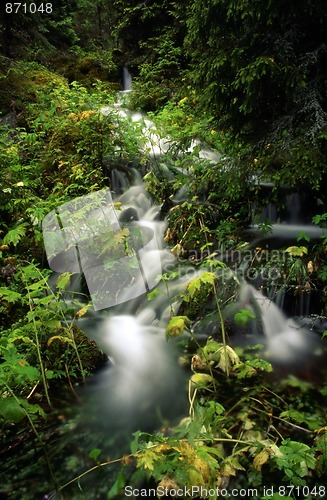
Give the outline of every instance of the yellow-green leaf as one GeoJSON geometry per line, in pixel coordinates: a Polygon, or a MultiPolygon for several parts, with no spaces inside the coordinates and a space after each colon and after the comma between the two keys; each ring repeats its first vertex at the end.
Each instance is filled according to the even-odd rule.
{"type": "Polygon", "coordinates": [[[0,299],[4,299],[6,301],[10,303],[14,303],[20,301],[22,297],[22,296],[20,293],[16,292],[13,291],[8,288],[4,287],[0,287],[0,299]]]}
{"type": "Polygon", "coordinates": [[[87,305],[80,309],[75,313],[74,317],[78,319],[79,318],[80,318],[86,314],[88,310],[89,306],[89,304],[87,304],[87,305]]]}
{"type": "Polygon", "coordinates": [[[214,381],[213,377],[211,375],[203,373],[195,373],[197,374],[193,374],[190,380],[191,380],[191,384],[196,388],[204,388],[210,386],[214,381]]]}
{"type": "Polygon", "coordinates": [[[74,345],[74,343],[72,339],[63,336],[58,335],[50,337],[47,343],[48,347],[49,346],[56,340],[60,341],[62,343],[67,343],[71,345],[74,345]]]}
{"type": "Polygon", "coordinates": [[[257,455],[255,457],[253,461],[253,465],[255,469],[256,470],[260,471],[262,467],[268,460],[270,456],[270,455],[269,451],[265,448],[257,455]]]}
{"type": "Polygon", "coordinates": [[[71,273],[67,272],[63,272],[58,278],[56,282],[56,287],[60,290],[68,289],[66,288],[69,286],[70,282],[71,273]]]}
{"type": "Polygon", "coordinates": [[[154,462],[159,460],[162,459],[163,455],[162,453],[155,453],[154,451],[150,450],[145,450],[144,452],[137,457],[137,467],[140,468],[149,469],[147,470],[153,471],[154,469],[154,462]]]}
{"type": "Polygon", "coordinates": [[[176,316],[172,318],[171,319],[167,326],[165,335],[167,340],[170,337],[175,337],[181,335],[184,331],[190,324],[190,320],[185,316],[176,316]]]}
{"type": "Polygon", "coordinates": [[[205,271],[199,276],[195,278],[189,282],[186,288],[187,293],[189,294],[191,298],[195,298],[194,297],[198,291],[199,292],[204,284],[208,284],[213,286],[216,280],[216,276],[213,272],[205,271]]]}
{"type": "Polygon", "coordinates": [[[291,246],[286,249],[287,254],[288,253],[294,257],[298,256],[301,257],[304,255],[308,254],[308,250],[307,247],[303,246],[291,246]]]}

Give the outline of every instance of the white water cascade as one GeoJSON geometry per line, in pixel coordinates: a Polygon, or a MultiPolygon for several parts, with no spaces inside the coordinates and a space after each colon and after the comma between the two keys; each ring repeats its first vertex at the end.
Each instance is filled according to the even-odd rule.
{"type": "MultiPolygon", "coordinates": [[[[92,238],[96,237],[96,243],[92,247],[93,254],[97,256],[97,266],[87,266],[87,279],[92,285],[90,293],[97,310],[103,309],[102,313],[90,314],[78,322],[80,326],[112,360],[112,364],[97,375],[90,391],[93,411],[99,410],[104,420],[132,426],[145,425],[157,411],[162,412],[162,403],[171,416],[175,416],[182,411],[176,403],[186,397],[183,373],[176,360],[176,352],[164,339],[164,332],[172,312],[178,314],[178,302],[174,298],[196,274],[195,270],[182,276],[184,270],[179,262],[178,273],[180,277],[174,281],[168,292],[162,287],[154,301],[148,303],[147,292],[157,286],[157,276],[167,270],[174,271],[174,256],[162,245],[166,224],[157,217],[161,207],[153,206],[143,184],[139,184],[130,188],[120,196],[112,199],[105,194],[106,208],[96,212],[105,215],[101,221],[100,239],[95,233],[98,228],[97,223],[92,224],[92,230],[89,234],[82,223],[82,249],[89,249],[92,238]],[[124,265],[117,270],[118,254],[108,254],[111,260],[106,259],[101,246],[116,237],[112,230],[112,224],[128,231],[131,237],[128,244],[130,253],[122,257],[126,248],[121,244],[119,258],[124,265]],[[142,233],[136,244],[133,239],[135,230],[142,233]],[[121,205],[122,210],[115,210],[115,204],[121,205]],[[102,283],[99,297],[98,283],[102,283]],[[110,217],[106,215],[109,204],[110,217]]],[[[292,319],[287,319],[276,305],[250,285],[243,285],[240,292],[242,307],[252,308],[263,327],[263,335],[257,340],[265,345],[267,358],[274,363],[287,363],[304,359],[316,346],[316,340],[308,331],[300,328],[292,319]]],[[[162,139],[157,132],[155,125],[140,113],[133,113],[123,108],[120,101],[116,106],[101,109],[104,115],[115,112],[121,118],[142,123],[142,133],[146,139],[145,149],[151,158],[162,156],[172,145],[170,138],[162,139]]],[[[218,153],[203,150],[199,157],[218,164],[221,157],[218,153]]],[[[80,245],[76,235],[76,224],[73,224],[73,239],[69,241],[69,248],[80,245]]],[[[84,263],[77,251],[75,264],[84,263]]],[[[67,244],[65,237],[61,244],[67,244]]],[[[67,268],[58,271],[71,271],[67,268]]],[[[97,218],[92,215],[92,222],[97,218]]],[[[60,231],[64,228],[61,222],[60,231]]]]}
{"type": "Polygon", "coordinates": [[[264,344],[265,348],[264,356],[273,364],[281,365],[286,364],[291,366],[319,353],[319,344],[318,337],[307,329],[302,327],[291,318],[287,318],[275,303],[263,295],[251,285],[246,283],[241,286],[239,297],[242,307],[246,307],[253,311],[256,317],[256,321],[261,321],[262,325],[262,335],[256,333],[254,341],[264,344]]]}
{"type": "MultiPolygon", "coordinates": [[[[165,329],[172,313],[177,314],[180,302],[176,298],[179,293],[184,290],[188,282],[201,272],[190,266],[182,266],[162,244],[166,223],[155,219],[160,207],[152,206],[143,185],[138,185],[131,188],[117,198],[124,208],[116,218],[128,227],[136,221],[142,227],[149,227],[157,242],[156,247],[145,250],[142,260],[144,276],[151,277],[149,282],[153,283],[158,273],[158,256],[160,260],[162,272],[178,270],[180,276],[170,283],[168,294],[163,284],[155,285],[159,292],[151,302],[147,298],[147,291],[140,288],[137,296],[127,285],[120,302],[102,313],[91,313],[79,321],[79,325],[110,359],[111,363],[94,377],[90,392],[86,391],[93,408],[101,408],[101,417],[111,427],[122,425],[126,428],[153,425],[154,421],[158,424],[155,416],[159,412],[163,418],[167,416],[175,418],[186,410],[185,372],[178,366],[177,358],[178,352],[173,344],[165,340],[165,329]]],[[[253,310],[256,317],[255,322],[261,325],[261,332],[254,335],[251,340],[264,345],[264,355],[273,365],[280,366],[299,364],[317,351],[318,345],[317,337],[306,328],[302,328],[292,319],[288,319],[276,305],[251,285],[244,283],[240,288],[238,303],[239,309],[246,308],[253,310]]]]}
{"type": "MultiPolygon", "coordinates": [[[[102,350],[110,355],[112,362],[109,366],[95,375],[94,380],[90,387],[90,392],[86,388],[87,404],[91,401],[92,411],[97,408],[102,420],[110,429],[123,428],[125,432],[130,430],[139,428],[145,430],[161,426],[167,418],[175,419],[183,414],[186,409],[185,375],[178,364],[175,348],[165,340],[164,329],[153,324],[154,319],[145,317],[141,315],[115,315],[107,318],[91,332],[87,326],[84,330],[90,338],[94,339],[102,350]]],[[[85,395],[85,389],[80,393],[85,395]]]]}
{"type": "MultiPolygon", "coordinates": [[[[145,113],[137,111],[131,111],[128,107],[129,96],[132,91],[132,77],[128,69],[124,66],[122,74],[122,91],[118,93],[117,102],[113,105],[101,108],[100,112],[105,116],[116,116],[118,120],[127,120],[136,125],[140,126],[139,130],[140,144],[140,152],[146,155],[148,158],[156,161],[173,149],[176,151],[179,149],[179,145],[169,137],[162,137],[154,121],[150,120],[145,113]]],[[[214,164],[219,163],[223,156],[220,152],[213,150],[201,143],[198,139],[194,138],[187,149],[183,150],[183,154],[196,154],[197,158],[214,164]]]]}
{"type": "MultiPolygon", "coordinates": [[[[66,224],[69,228],[65,235],[50,245],[50,253],[55,254],[49,259],[59,272],[84,272],[95,311],[103,309],[105,313],[89,315],[78,323],[88,336],[95,341],[113,362],[113,366],[97,376],[101,390],[95,391],[99,396],[97,405],[101,405],[105,393],[109,414],[115,419],[134,415],[146,408],[150,411],[177,391],[181,394],[184,390],[183,384],[177,388],[178,384],[183,378],[171,348],[164,340],[164,332],[171,313],[174,297],[195,275],[195,269],[187,276],[182,277],[183,271],[179,262],[178,272],[181,277],[175,281],[169,295],[162,289],[155,301],[147,302],[147,293],[158,285],[157,276],[164,272],[169,265],[169,271],[174,270],[174,256],[162,245],[167,222],[158,220],[159,206],[153,206],[143,184],[132,186],[121,195],[112,199],[109,192],[99,192],[100,205],[96,205],[97,198],[94,193],[61,207],[46,220],[51,236],[55,226],[58,234],[62,235],[66,224]],[[119,240],[119,247],[109,245],[119,234],[119,229],[128,233],[127,243],[119,240]],[[89,207],[85,218],[84,206],[89,207]],[[118,204],[123,210],[114,209],[118,204]]],[[[274,363],[287,363],[304,358],[315,346],[316,340],[305,329],[301,329],[293,320],[287,319],[275,304],[250,285],[242,285],[240,293],[241,303],[253,308],[263,326],[263,336],[258,340],[264,343],[267,358],[274,363]]],[[[148,133],[151,128],[149,123],[144,133],[148,133]]],[[[178,313],[178,302],[173,312],[178,313]]],[[[157,140],[152,134],[151,142],[157,140]]]]}
{"type": "MultiPolygon", "coordinates": [[[[161,207],[152,205],[144,185],[140,183],[126,190],[122,195],[111,198],[111,193],[103,193],[100,210],[93,197],[87,199],[90,210],[88,219],[74,217],[75,213],[72,209],[85,207],[84,203],[69,206],[67,222],[71,223],[68,233],[50,249],[54,252],[53,261],[59,266],[58,272],[83,272],[83,263],[87,264],[87,279],[92,285],[89,291],[95,307],[76,323],[98,346],[109,358],[108,365],[92,376],[88,384],[78,389],[79,396],[82,401],[82,422],[87,430],[93,429],[106,437],[103,452],[119,456],[128,452],[132,433],[138,429],[151,432],[185,416],[188,410],[187,389],[188,374],[178,364],[178,349],[171,340],[165,341],[165,330],[171,315],[178,314],[180,301],[178,294],[184,290],[188,282],[202,272],[175,259],[169,250],[164,247],[163,240],[167,224],[158,217],[161,207]],[[157,278],[161,273],[177,271],[178,277],[168,283],[168,290],[157,278]],[[122,244],[113,250],[109,243],[125,229],[127,237],[127,245],[122,244]],[[158,293],[153,300],[149,301],[146,294],[156,288],[158,293]],[[96,258],[96,266],[90,265],[89,249],[96,258]],[[114,436],[112,448],[107,448],[108,436],[114,436]],[[100,297],[98,285],[102,282],[100,297]],[[119,261],[124,264],[118,268],[119,261]],[[103,250],[108,247],[108,254],[103,250]]],[[[237,307],[251,309],[256,317],[255,321],[262,324],[262,332],[258,334],[258,329],[251,340],[264,345],[266,358],[277,366],[300,365],[319,348],[319,341],[307,328],[301,328],[293,319],[287,319],[276,305],[251,285],[243,284],[240,289],[237,307]]],[[[160,138],[154,125],[139,114],[131,114],[119,105],[115,109],[119,116],[144,123],[143,132],[148,141],[148,152],[151,157],[161,156],[172,143],[160,138]]],[[[57,220],[63,213],[67,219],[67,206],[53,214],[48,220],[50,228],[62,232],[65,228],[65,219],[57,220]]],[[[218,162],[220,157],[209,151],[206,160],[218,162]]],[[[102,110],[103,114],[112,113],[113,107],[102,110]]],[[[87,443],[88,451],[95,445],[87,443]]]]}
{"type": "Polygon", "coordinates": [[[130,72],[127,67],[123,67],[122,72],[122,90],[125,91],[130,91],[132,88],[132,76],[130,72]]]}
{"type": "Polygon", "coordinates": [[[46,220],[44,227],[53,230],[48,233],[53,237],[56,217],[62,219],[58,223],[60,234],[67,229],[65,236],[58,241],[52,239],[47,246],[47,233],[45,233],[46,246],[50,252],[59,251],[50,261],[60,272],[67,271],[84,272],[89,289],[93,305],[77,323],[90,339],[95,341],[100,349],[107,355],[110,361],[106,367],[92,377],[91,384],[79,390],[85,406],[94,414],[98,415],[99,423],[113,430],[125,430],[160,426],[165,419],[181,416],[186,409],[185,371],[178,364],[176,347],[173,341],[167,342],[165,338],[165,329],[172,313],[177,314],[179,304],[175,297],[197,273],[192,267],[179,266],[180,278],[169,283],[169,291],[159,283],[159,275],[175,268],[176,260],[169,250],[163,247],[163,239],[166,228],[166,221],[157,220],[160,207],[152,204],[143,184],[130,187],[123,195],[111,199],[107,193],[99,192],[99,200],[92,194],[81,198],[73,207],[90,206],[90,210],[71,213],[72,206],[63,206],[46,220]],[[126,250],[124,244],[112,254],[110,245],[108,255],[104,250],[117,235],[125,234],[127,230],[126,250]],[[157,286],[159,294],[151,301],[147,301],[147,293],[157,286]],[[91,247],[93,254],[87,253],[91,247]],[[116,232],[112,233],[114,223],[116,232]],[[90,262],[94,256],[95,263],[90,262]],[[118,226],[122,231],[117,233],[118,226]],[[79,234],[77,228],[82,228],[79,234]]]}

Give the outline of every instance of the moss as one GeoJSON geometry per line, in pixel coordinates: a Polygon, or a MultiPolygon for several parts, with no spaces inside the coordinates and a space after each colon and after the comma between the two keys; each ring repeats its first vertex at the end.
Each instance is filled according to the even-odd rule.
{"type": "Polygon", "coordinates": [[[52,64],[53,68],[64,76],[69,82],[78,81],[86,87],[90,87],[97,81],[111,82],[113,86],[113,90],[119,90],[119,82],[119,67],[113,62],[111,53],[106,51],[101,52],[79,53],[74,52],[62,54],[53,59],[52,64]]]}
{"type": "MultiPolygon", "coordinates": [[[[81,375],[79,368],[79,364],[75,354],[71,347],[68,347],[68,344],[62,341],[61,339],[66,337],[67,333],[63,330],[57,332],[58,336],[58,340],[53,341],[50,345],[44,344],[44,354],[47,360],[47,369],[65,372],[67,361],[70,360],[70,369],[72,378],[76,377],[76,380],[79,380],[81,375]]],[[[75,326],[72,326],[72,332],[76,345],[78,345],[78,349],[81,362],[84,369],[89,373],[98,369],[106,363],[108,358],[99,349],[96,343],[87,337],[82,330],[75,326]]]]}
{"type": "Polygon", "coordinates": [[[13,62],[8,59],[3,58],[0,67],[0,78],[1,82],[0,95],[0,112],[4,114],[14,111],[18,114],[25,111],[26,105],[32,102],[36,102],[38,89],[42,89],[49,87],[53,89],[59,86],[68,85],[66,80],[63,76],[59,75],[39,64],[20,61],[21,62],[13,62]]]}

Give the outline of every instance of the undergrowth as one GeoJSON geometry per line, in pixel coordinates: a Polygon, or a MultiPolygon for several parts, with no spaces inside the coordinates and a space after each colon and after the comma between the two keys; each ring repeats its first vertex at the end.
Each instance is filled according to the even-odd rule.
{"type": "MultiPolygon", "coordinates": [[[[150,158],[140,138],[142,126],[120,118],[111,105],[105,114],[98,110],[114,103],[114,95],[109,85],[98,82],[86,87],[77,82],[70,83],[36,63],[13,64],[8,71],[8,82],[17,85],[17,100],[13,123],[2,123],[0,159],[0,238],[0,309],[2,320],[0,331],[1,382],[0,421],[7,453],[16,434],[29,446],[31,432],[50,474],[55,492],[47,498],[87,498],[91,487],[102,498],[114,498],[130,492],[126,487],[144,488],[144,496],[152,486],[171,496],[182,488],[198,488],[182,497],[206,498],[219,496],[216,491],[253,487],[258,489],[258,498],[266,498],[267,488],[279,485],[271,498],[301,498],[300,491],[307,499],[325,495],[327,424],[324,404],[327,388],[322,372],[306,381],[290,375],[277,378],[271,365],[263,359],[263,346],[237,348],[231,346],[232,331],[224,313],[226,307],[234,303],[239,280],[235,271],[226,282],[220,278],[228,269],[228,257],[237,258],[248,248],[242,234],[256,190],[249,181],[253,172],[243,170],[233,158],[242,156],[242,147],[214,127],[211,116],[195,117],[192,95],[168,104],[153,116],[162,137],[171,136],[171,145],[164,159],[150,158]],[[181,339],[182,361],[190,373],[186,391],[189,402],[188,415],[177,422],[165,423],[154,433],[135,431],[128,453],[112,458],[109,445],[94,431],[87,458],[81,462],[75,450],[63,450],[64,473],[54,466],[45,419],[55,414],[58,388],[63,384],[70,390],[72,400],[77,400],[75,386],[104,362],[96,346],[76,326],[77,320],[88,312],[88,296],[69,294],[71,276],[68,272],[54,278],[45,261],[41,221],[53,209],[77,197],[105,187],[120,190],[113,181],[118,170],[129,183],[135,169],[143,175],[147,190],[162,208],[161,215],[169,217],[165,239],[179,262],[205,266],[197,277],[191,280],[178,297],[180,305],[177,313],[172,306],[165,337],[181,339]],[[202,144],[221,150],[221,165],[198,157],[202,144]],[[209,319],[214,325],[211,336],[201,343],[196,335],[209,319]],[[91,486],[83,480],[94,474],[98,481],[91,486]],[[193,136],[199,140],[190,152],[193,136]]],[[[251,269],[277,268],[280,278],[279,284],[298,294],[314,289],[323,290],[326,282],[326,238],[313,245],[302,235],[297,244],[287,247],[283,259],[279,260],[271,252],[263,264],[264,249],[258,247],[252,255],[251,269]]],[[[253,312],[243,307],[235,310],[232,321],[244,329],[253,318],[253,312]]],[[[167,273],[161,277],[166,292],[177,273],[167,273]]],[[[324,224],[325,214],[316,216],[314,223],[324,224]]],[[[265,281],[266,289],[274,291],[270,282],[265,281]]]]}

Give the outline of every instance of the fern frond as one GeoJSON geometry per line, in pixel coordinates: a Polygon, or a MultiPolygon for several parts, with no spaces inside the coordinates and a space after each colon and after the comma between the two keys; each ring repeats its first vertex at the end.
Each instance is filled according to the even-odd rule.
{"type": "Polygon", "coordinates": [[[27,224],[26,222],[19,225],[12,229],[7,233],[3,239],[3,244],[8,244],[6,245],[12,244],[16,247],[17,245],[26,234],[28,226],[28,222],[27,224]]]}

